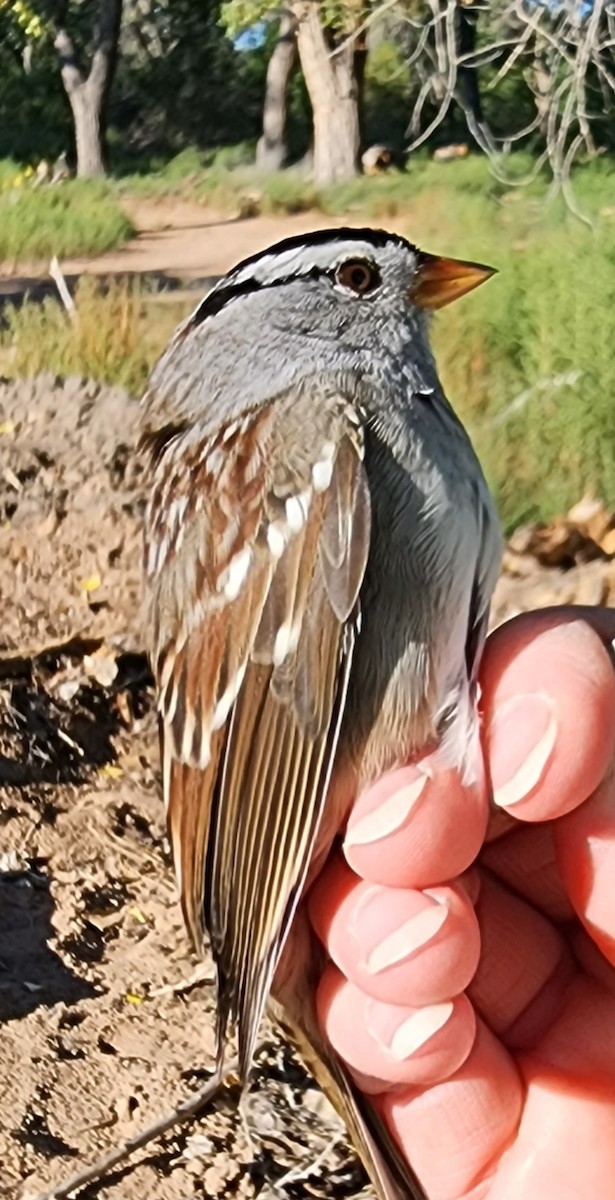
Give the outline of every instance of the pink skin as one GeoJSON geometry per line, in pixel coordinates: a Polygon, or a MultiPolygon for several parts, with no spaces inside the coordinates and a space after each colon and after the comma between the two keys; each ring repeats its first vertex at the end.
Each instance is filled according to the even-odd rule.
{"type": "Polygon", "coordinates": [[[490,637],[482,666],[483,743],[487,778],[497,805],[488,805],[483,785],[464,790],[458,778],[438,770],[433,758],[383,777],[357,799],[342,849],[326,866],[309,895],[308,917],[331,958],[317,993],[318,1017],[332,1044],[384,1115],[433,1200],[613,1200],[615,1171],[615,678],[609,645],[615,634],[615,611],[570,608],[522,616],[490,637]]]}

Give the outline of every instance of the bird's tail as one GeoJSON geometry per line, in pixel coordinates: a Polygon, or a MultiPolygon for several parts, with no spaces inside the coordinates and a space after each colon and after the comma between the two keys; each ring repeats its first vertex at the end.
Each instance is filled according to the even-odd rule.
{"type": "MultiPolygon", "coordinates": [[[[315,960],[313,955],[310,962],[302,965],[299,980],[295,960],[292,983],[279,986],[279,976],[274,986],[275,997],[271,1002],[272,1015],[297,1048],[300,1056],[344,1122],[355,1148],[361,1159],[379,1200],[428,1200],[426,1193],[414,1172],[403,1156],[382,1118],[366,1096],[360,1093],[350,1076],[326,1042],[318,1026],[314,1002],[315,989],[314,970],[315,960]]],[[[321,956],[314,946],[315,956],[321,956]]]]}

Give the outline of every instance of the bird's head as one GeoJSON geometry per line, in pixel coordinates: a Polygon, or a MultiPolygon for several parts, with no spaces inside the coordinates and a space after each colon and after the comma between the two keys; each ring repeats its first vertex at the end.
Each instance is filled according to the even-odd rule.
{"type": "Polygon", "coordinates": [[[226,310],[241,318],[249,299],[258,300],[275,316],[302,311],[305,325],[311,320],[311,328],[320,330],[327,319],[336,314],[334,325],[373,327],[388,318],[435,310],[448,304],[478,286],[494,273],[493,269],[476,263],[431,255],[418,249],[404,238],[381,230],[340,228],[324,230],[287,239],[241,262],[217,283],[192,316],[188,326],[194,328],[226,310]]]}
{"type": "Polygon", "coordinates": [[[240,406],[258,403],[309,376],[325,372],[388,376],[395,362],[429,363],[426,315],[472,290],[494,273],[488,266],[426,254],[403,238],[381,230],[340,228],[324,230],[287,239],[239,263],[215,285],[178,332],[152,379],[155,386],[162,382],[166,396],[173,396],[175,409],[196,413],[218,396],[240,406]]]}

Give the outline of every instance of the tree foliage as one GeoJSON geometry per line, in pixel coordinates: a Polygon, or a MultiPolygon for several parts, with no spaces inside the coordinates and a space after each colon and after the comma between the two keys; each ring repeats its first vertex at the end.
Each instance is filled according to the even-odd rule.
{"type": "MultiPolygon", "coordinates": [[[[122,165],[140,155],[166,157],[189,145],[213,147],[258,137],[262,96],[268,49],[264,44],[249,53],[239,53],[220,24],[219,5],[208,0],[125,0],[124,20],[119,42],[119,63],[107,113],[112,164],[122,165]]],[[[94,48],[98,0],[0,0],[0,155],[34,160],[68,151],[72,160],[73,123],[59,71],[54,39],[61,17],[72,39],[78,63],[90,64],[94,48]]]]}
{"type": "Polygon", "coordinates": [[[121,56],[111,116],[119,135],[134,148],[164,155],[191,145],[203,148],[257,139],[260,130],[261,105],[269,48],[261,46],[248,52],[239,52],[220,24],[220,4],[206,0],[142,0],[128,6],[121,43],[121,56]]]}
{"type": "MultiPolygon", "coordinates": [[[[334,71],[347,55],[338,97],[346,96],[346,84],[362,103],[363,141],[390,143],[401,152],[465,139],[493,158],[496,172],[506,172],[503,154],[523,147],[548,166],[557,184],[566,187],[575,160],[615,149],[615,14],[608,0],[394,0],[289,0],[296,17],[317,13],[323,40],[316,77],[332,74],[324,93],[334,123],[338,104],[334,71]],[[364,83],[358,65],[367,37],[369,51],[364,83]]],[[[262,108],[268,59],[276,40],[281,10],[275,0],[125,0],[118,67],[107,113],[112,162],[120,168],[140,157],[162,159],[191,145],[203,149],[256,140],[262,132],[262,108]],[[238,35],[256,27],[257,33],[248,43],[238,35]]],[[[72,149],[73,121],[54,43],[59,27],[66,29],[85,78],[96,50],[97,22],[103,0],[0,0],[0,155],[31,161],[72,149]]],[[[291,161],[308,150],[319,101],[311,72],[309,107],[304,84],[310,73],[305,64],[290,84],[288,143],[291,161]]]]}
{"type": "MultiPolygon", "coordinates": [[[[33,63],[54,61],[57,81],[63,88],[73,119],[79,174],[99,174],[103,172],[103,146],[106,102],[114,73],[122,10],[122,0],[0,0],[0,12],[4,26],[5,40],[2,44],[13,51],[12,82],[16,85],[15,60],[21,60],[22,71],[31,86],[37,84],[33,63]]],[[[0,94],[0,106],[4,99],[0,94]]]]}

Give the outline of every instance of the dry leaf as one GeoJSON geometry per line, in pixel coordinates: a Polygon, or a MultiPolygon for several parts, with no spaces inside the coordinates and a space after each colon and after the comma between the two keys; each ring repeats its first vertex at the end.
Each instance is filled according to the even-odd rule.
{"type": "Polygon", "coordinates": [[[128,908],[128,913],[140,924],[144,925],[147,924],[147,919],[140,909],[135,906],[128,908]]]}
{"type": "Polygon", "coordinates": [[[114,651],[104,645],[93,654],[84,656],[83,665],[89,677],[93,679],[102,687],[107,688],[111,687],[118,674],[118,666],[114,651]]]}
{"type": "Polygon", "coordinates": [[[121,720],[124,726],[128,729],[132,727],[134,720],[133,707],[131,695],[129,691],[125,690],[117,693],[115,697],[116,706],[121,720]]]}

